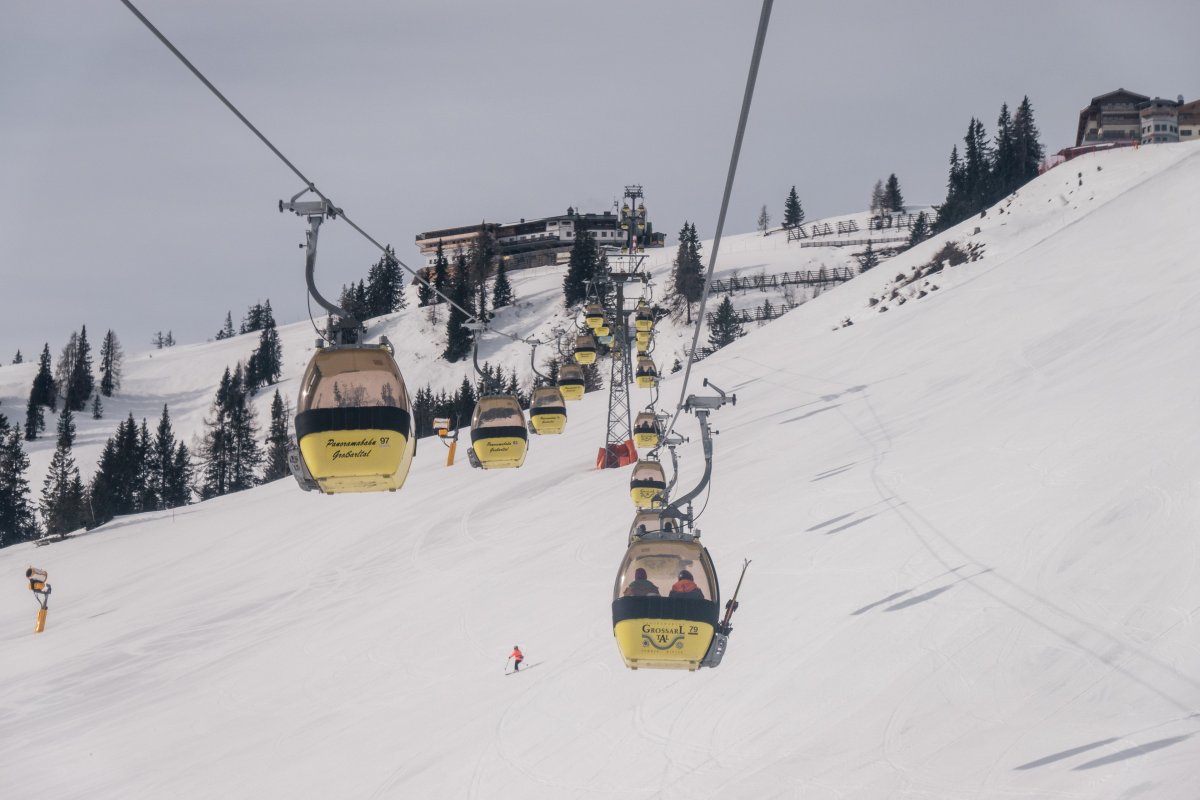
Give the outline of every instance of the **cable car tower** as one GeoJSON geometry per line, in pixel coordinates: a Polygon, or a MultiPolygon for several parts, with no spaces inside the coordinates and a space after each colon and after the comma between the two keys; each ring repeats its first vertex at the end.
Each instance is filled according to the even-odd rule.
{"type": "Polygon", "coordinates": [[[650,276],[641,268],[645,259],[643,238],[646,228],[646,212],[642,185],[629,185],[624,188],[624,196],[618,223],[625,234],[625,244],[619,248],[609,248],[605,254],[609,267],[607,273],[596,276],[604,294],[610,289],[615,292],[614,317],[614,333],[609,384],[610,388],[605,445],[598,455],[597,468],[617,468],[636,462],[637,454],[633,440],[628,388],[633,379],[631,356],[631,339],[628,332],[630,311],[624,308],[624,285],[637,280],[645,284],[650,276]]]}

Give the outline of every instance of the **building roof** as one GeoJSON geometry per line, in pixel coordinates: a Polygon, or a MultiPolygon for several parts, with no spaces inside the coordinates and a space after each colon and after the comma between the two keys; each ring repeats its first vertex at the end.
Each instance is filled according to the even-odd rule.
{"type": "Polygon", "coordinates": [[[1147,101],[1150,97],[1118,87],[1118,89],[1092,98],[1091,102],[1088,106],[1097,108],[1101,105],[1119,102],[1130,102],[1135,103],[1147,101]]]}
{"type": "Polygon", "coordinates": [[[1135,104],[1151,100],[1148,96],[1142,95],[1122,88],[1092,98],[1091,103],[1080,111],[1077,131],[1076,146],[1082,145],[1088,119],[1094,115],[1098,115],[1102,106],[1111,104],[1122,103],[1135,104]]]}

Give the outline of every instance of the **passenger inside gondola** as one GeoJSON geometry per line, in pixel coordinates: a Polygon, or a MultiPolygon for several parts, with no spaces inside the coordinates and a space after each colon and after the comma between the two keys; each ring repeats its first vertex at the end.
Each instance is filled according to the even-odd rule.
{"type": "Polygon", "coordinates": [[[661,596],[658,587],[653,583],[647,579],[647,573],[645,569],[638,567],[635,571],[635,580],[628,584],[622,595],[627,597],[634,596],[661,596]]]}
{"type": "Polygon", "coordinates": [[[701,549],[698,543],[666,540],[637,542],[631,546],[621,566],[614,599],[625,597],[670,597],[687,600],[706,600],[716,598],[715,582],[700,556],[701,549]],[[648,591],[651,585],[655,591],[648,591]]]}
{"type": "Polygon", "coordinates": [[[678,574],[678,579],[672,587],[669,596],[673,598],[704,600],[704,593],[694,581],[692,574],[687,570],[683,570],[678,574]]]}

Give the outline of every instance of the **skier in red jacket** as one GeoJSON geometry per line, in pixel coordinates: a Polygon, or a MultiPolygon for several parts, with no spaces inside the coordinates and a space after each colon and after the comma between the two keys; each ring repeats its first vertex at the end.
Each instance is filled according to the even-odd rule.
{"type": "Polygon", "coordinates": [[[671,588],[669,597],[674,598],[704,600],[703,592],[694,581],[693,576],[688,570],[682,570],[677,577],[679,578],[671,588]]]}
{"type": "Polygon", "coordinates": [[[523,654],[517,645],[514,646],[513,650],[509,657],[509,660],[514,660],[514,672],[519,671],[519,667],[523,660],[523,654]]]}

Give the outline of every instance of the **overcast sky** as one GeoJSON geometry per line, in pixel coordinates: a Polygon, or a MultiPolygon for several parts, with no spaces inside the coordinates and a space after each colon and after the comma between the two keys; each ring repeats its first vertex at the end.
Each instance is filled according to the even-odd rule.
{"type": "MultiPolygon", "coordinates": [[[[139,7],[279,148],[360,224],[416,266],[415,233],[439,227],[608,208],[627,182],[644,185],[651,221],[671,237],[690,219],[705,239],[713,234],[759,11],[756,0],[610,0],[604,3],[356,0],[208,0],[202,3],[140,0],[139,7]]],[[[298,191],[300,182],[116,0],[12,1],[0,26],[1,290],[0,362],[7,364],[19,347],[31,359],[47,341],[56,357],[71,330],[85,324],[94,343],[111,327],[129,350],[142,350],[156,330],[171,330],[180,342],[204,341],[218,330],[228,309],[238,322],[248,305],[269,298],[281,324],[304,318],[303,221],[276,211],[276,201],[298,191]]],[[[1073,143],[1078,112],[1094,96],[1121,87],[1153,96],[1200,96],[1195,32],[1200,28],[1200,4],[1192,0],[1141,2],[779,2],[775,4],[726,231],[751,231],[763,203],[778,222],[787,190],[795,184],[809,218],[865,209],[874,181],[896,172],[909,203],[938,203],[944,196],[947,157],[976,115],[992,135],[1000,107],[1029,95],[1048,152],[1073,143]]],[[[317,282],[328,294],[364,275],[378,254],[341,223],[323,226],[317,282]]]]}

